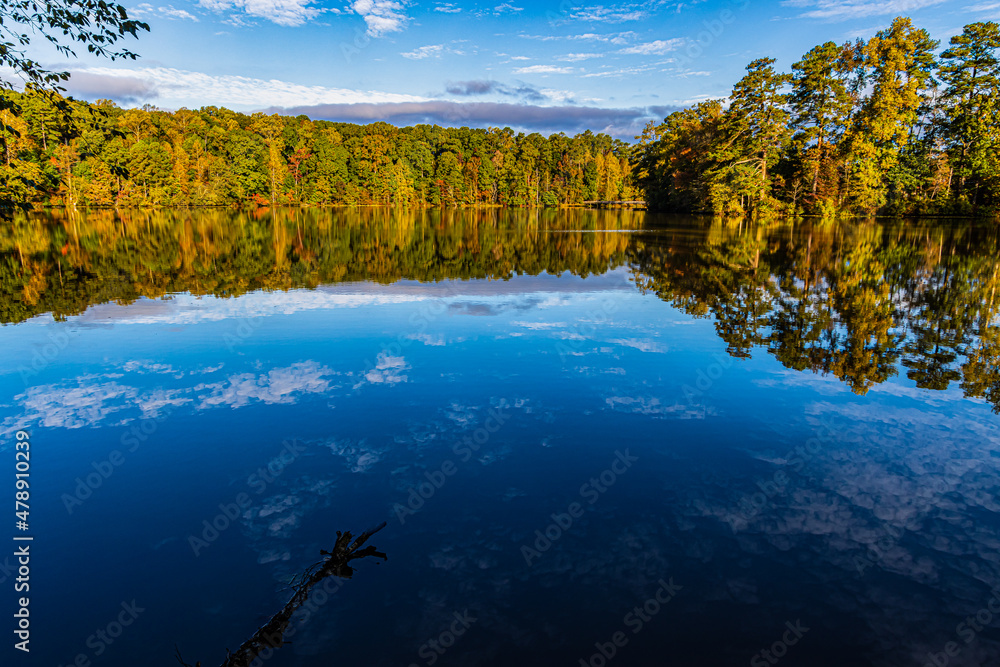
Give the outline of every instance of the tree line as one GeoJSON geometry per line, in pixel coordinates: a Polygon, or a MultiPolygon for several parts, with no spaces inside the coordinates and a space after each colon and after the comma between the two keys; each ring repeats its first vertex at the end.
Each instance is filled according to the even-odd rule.
{"type": "Polygon", "coordinates": [[[516,133],[509,128],[443,128],[432,124],[398,128],[383,122],[361,125],[257,113],[249,115],[215,107],[167,112],[150,107],[123,110],[107,99],[91,104],[64,98],[35,82],[21,92],[0,89],[0,205],[137,206],[322,205],[341,204],[557,206],[596,200],[645,200],[654,211],[776,216],[802,213],[830,216],[843,212],[864,215],[996,215],[1000,208],[1000,28],[995,21],[969,24],[942,50],[929,33],[901,16],[869,40],[818,45],[792,66],[792,73],[777,72],[774,58],[753,60],[727,100],[709,100],[648,125],[634,145],[589,131],[573,136],[516,133]]]}
{"type": "Polygon", "coordinates": [[[168,112],[149,107],[125,110],[105,99],[92,104],[63,98],[56,93],[29,85],[24,92],[3,91],[9,108],[0,107],[0,148],[3,152],[0,182],[0,201],[9,205],[118,206],[332,205],[341,204],[556,206],[594,200],[637,199],[637,190],[630,180],[630,144],[588,131],[575,136],[514,133],[510,128],[471,129],[420,125],[400,129],[384,122],[362,125],[256,113],[248,115],[217,107],[168,112]]]}
{"type": "Polygon", "coordinates": [[[667,211],[699,211],[727,214],[779,215],[801,212],[826,216],[842,212],[865,215],[940,215],[997,214],[1000,206],[1000,29],[995,21],[969,24],[938,54],[940,43],[903,16],[871,38],[842,44],[827,42],[810,50],[786,73],[776,71],[772,57],[753,60],[727,100],[708,100],[646,127],[635,150],[635,178],[652,208],[667,211]]]}

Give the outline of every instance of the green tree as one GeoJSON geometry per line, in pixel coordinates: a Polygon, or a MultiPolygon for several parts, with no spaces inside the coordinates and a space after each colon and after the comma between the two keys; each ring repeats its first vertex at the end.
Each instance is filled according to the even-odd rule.
{"type": "Polygon", "coordinates": [[[236,129],[228,134],[228,141],[226,149],[227,160],[223,180],[228,183],[229,194],[239,202],[245,202],[255,195],[269,192],[270,180],[267,174],[267,148],[256,134],[241,129],[236,129]]]}
{"type": "Polygon", "coordinates": [[[941,54],[940,76],[944,85],[941,98],[943,110],[942,129],[957,183],[955,187],[956,195],[974,206],[980,203],[984,187],[1000,178],[1000,62],[997,55],[1000,44],[1000,26],[994,22],[981,22],[965,26],[962,33],[951,38],[949,48],[941,54]]]}
{"type": "Polygon", "coordinates": [[[734,86],[723,122],[726,139],[713,150],[711,158],[718,164],[711,170],[713,208],[717,211],[725,211],[733,208],[762,211],[770,207],[772,185],[769,178],[771,168],[777,161],[790,139],[789,114],[785,107],[789,96],[784,90],[792,75],[778,73],[773,69],[774,58],[761,58],[747,65],[747,74],[734,86]]]}
{"type": "Polygon", "coordinates": [[[638,185],[644,192],[649,206],[656,210],[678,212],[710,210],[711,205],[706,174],[713,165],[709,157],[723,136],[723,107],[719,100],[700,103],[693,108],[671,113],[660,126],[647,127],[641,142],[634,153],[633,175],[638,185]]]}
{"type": "Polygon", "coordinates": [[[864,47],[865,82],[871,85],[871,94],[863,101],[848,139],[850,194],[852,204],[861,211],[873,213],[887,204],[891,195],[902,197],[902,176],[898,170],[903,150],[919,136],[921,113],[931,93],[935,60],[934,52],[938,44],[925,30],[915,28],[909,18],[900,17],[893,20],[890,27],[877,33],[864,47]]]}
{"type": "Polygon", "coordinates": [[[800,153],[799,158],[804,168],[810,195],[809,203],[814,204],[817,199],[829,200],[830,196],[835,194],[835,183],[821,189],[820,184],[821,171],[829,172],[828,166],[837,149],[837,144],[849,120],[853,107],[853,101],[849,93],[844,54],[850,47],[838,47],[834,42],[827,42],[810,50],[800,61],[793,64],[793,89],[789,102],[792,113],[792,126],[796,131],[795,142],[800,153]]]}
{"type": "Polygon", "coordinates": [[[282,117],[276,114],[268,115],[258,112],[251,115],[251,122],[248,129],[262,137],[267,148],[267,156],[266,161],[269,186],[269,202],[273,205],[280,203],[283,193],[283,183],[287,170],[286,161],[283,155],[285,144],[283,133],[284,125],[282,117]]]}

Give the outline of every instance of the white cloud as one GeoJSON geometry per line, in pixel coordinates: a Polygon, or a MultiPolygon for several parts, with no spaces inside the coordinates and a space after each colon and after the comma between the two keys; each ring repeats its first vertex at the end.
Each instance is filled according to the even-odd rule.
{"type": "Polygon", "coordinates": [[[17,423],[19,427],[35,422],[45,427],[77,428],[96,424],[112,413],[125,409],[135,400],[138,394],[135,388],[121,385],[114,381],[87,385],[81,377],[76,386],[41,385],[28,388],[25,393],[14,398],[22,405],[24,411],[17,423]]]}
{"type": "MultiPolygon", "coordinates": [[[[298,26],[319,15],[322,10],[316,7],[310,6],[314,0],[199,0],[199,5],[207,9],[218,12],[232,10],[236,11],[242,10],[249,16],[265,19],[282,26],[298,26]]],[[[234,24],[247,25],[238,16],[232,16],[230,22],[234,24]]]]}
{"type": "Polygon", "coordinates": [[[679,38],[665,40],[658,40],[621,49],[618,53],[625,54],[652,55],[661,55],[679,48],[685,43],[683,39],[679,38]]]}
{"type": "Polygon", "coordinates": [[[362,16],[367,24],[367,34],[374,37],[381,37],[388,33],[401,31],[409,19],[402,13],[407,3],[393,0],[355,0],[352,5],[354,12],[362,16]]]}
{"type": "Polygon", "coordinates": [[[411,334],[405,337],[406,339],[420,342],[428,346],[443,346],[447,345],[447,342],[443,335],[439,334],[435,336],[425,333],[419,334],[411,334]]]}
{"type": "Polygon", "coordinates": [[[611,77],[622,76],[639,74],[656,69],[656,67],[651,65],[635,67],[615,69],[599,72],[594,72],[583,75],[583,78],[611,77]]]}
{"type": "Polygon", "coordinates": [[[532,65],[515,69],[513,74],[566,74],[574,72],[574,68],[570,67],[562,67],[547,65],[532,65]]]}
{"type": "Polygon", "coordinates": [[[148,394],[139,396],[134,399],[134,403],[142,412],[142,417],[147,419],[152,418],[158,418],[161,414],[161,410],[167,407],[176,407],[192,402],[191,398],[184,398],[179,395],[186,390],[169,390],[157,389],[148,394]]]}
{"type": "Polygon", "coordinates": [[[671,405],[666,405],[657,397],[633,396],[611,396],[604,400],[611,410],[647,415],[675,415],[681,418],[696,418],[702,415],[701,411],[678,403],[671,405]]]}
{"type": "Polygon", "coordinates": [[[533,330],[545,330],[566,328],[568,326],[566,322],[543,322],[521,321],[513,321],[509,324],[513,326],[517,326],[533,330]]]}
{"type": "Polygon", "coordinates": [[[434,11],[438,12],[447,13],[460,13],[462,10],[462,8],[456,6],[452,3],[440,3],[434,7],[434,11]]]}
{"type": "Polygon", "coordinates": [[[376,366],[365,374],[365,378],[368,382],[380,384],[395,384],[407,381],[407,376],[400,373],[410,368],[406,363],[404,357],[395,357],[383,352],[378,355],[376,366]]]}
{"type": "Polygon", "coordinates": [[[361,473],[366,472],[383,458],[386,449],[369,446],[365,440],[356,443],[349,440],[334,439],[325,444],[331,449],[332,453],[345,459],[352,473],[361,473]]]}
{"type": "Polygon", "coordinates": [[[663,353],[669,352],[667,346],[650,339],[626,338],[628,339],[615,339],[608,342],[636,349],[644,352],[663,353]]]}
{"type": "Polygon", "coordinates": [[[523,8],[515,6],[509,3],[505,2],[494,8],[494,13],[500,15],[498,14],[511,13],[515,13],[523,11],[523,8]]]}
{"type": "Polygon", "coordinates": [[[1000,10],[1000,2],[988,2],[964,7],[964,11],[971,12],[990,12],[1000,10]]]}
{"type": "Polygon", "coordinates": [[[560,90],[548,88],[542,88],[537,92],[556,103],[563,104],[578,104],[576,103],[592,104],[600,102],[602,98],[594,98],[588,97],[582,98],[578,97],[576,93],[572,91],[560,90]]]}
{"type": "Polygon", "coordinates": [[[425,59],[431,57],[439,57],[444,51],[444,46],[439,44],[437,45],[428,45],[420,47],[410,52],[404,52],[400,54],[405,58],[416,60],[425,59]]]}
{"type": "MultiPolygon", "coordinates": [[[[120,383],[123,374],[113,373],[80,376],[68,382],[28,387],[25,392],[14,397],[20,408],[20,414],[8,416],[0,422],[0,436],[34,424],[49,428],[77,428],[98,426],[114,417],[118,424],[125,424],[140,416],[144,418],[157,418],[165,411],[198,400],[197,410],[225,406],[236,408],[245,406],[255,401],[271,404],[294,404],[301,394],[325,392],[331,388],[330,381],[324,376],[335,375],[330,369],[314,361],[305,361],[272,369],[265,374],[238,373],[218,382],[147,389],[120,383]]],[[[165,365],[131,361],[124,364],[123,369],[131,373],[146,372],[172,374],[165,365]]],[[[217,371],[220,367],[190,371],[186,375],[202,374],[217,371]]],[[[172,378],[181,379],[186,373],[178,372],[172,378]]]]}
{"type": "Polygon", "coordinates": [[[169,19],[188,20],[199,23],[199,19],[189,12],[182,9],[177,9],[170,5],[163,7],[155,7],[148,3],[141,3],[134,8],[129,10],[131,14],[138,18],[152,17],[157,16],[169,19]]]}
{"type": "Polygon", "coordinates": [[[153,362],[134,360],[126,362],[123,366],[123,370],[127,372],[150,373],[159,373],[172,374],[177,372],[168,364],[160,364],[153,362]]]}
{"type": "Polygon", "coordinates": [[[190,20],[194,22],[199,22],[198,18],[185,10],[181,9],[176,9],[171,6],[157,8],[159,12],[163,17],[185,20],[190,20]]]}
{"type": "Polygon", "coordinates": [[[182,377],[184,372],[173,368],[170,364],[162,364],[151,361],[141,360],[132,360],[124,363],[123,370],[130,373],[146,374],[151,373],[171,375],[178,377],[182,377]]]}
{"type": "Polygon", "coordinates": [[[692,97],[691,98],[671,100],[668,104],[669,106],[682,107],[688,107],[696,105],[700,103],[715,99],[719,99],[719,96],[708,95],[706,94],[692,97]]]}
{"type": "Polygon", "coordinates": [[[265,80],[236,76],[219,76],[169,68],[148,68],[126,69],[95,67],[73,70],[74,78],[79,74],[87,75],[89,97],[95,99],[103,96],[100,90],[102,80],[109,89],[118,89],[123,79],[144,84],[151,92],[142,99],[156,99],[159,104],[176,108],[183,106],[195,108],[206,105],[224,106],[238,110],[254,110],[269,106],[284,107],[306,104],[367,103],[424,101],[426,98],[398,94],[303,85],[273,79],[265,80]]]}
{"type": "Polygon", "coordinates": [[[591,41],[621,45],[627,44],[635,39],[639,35],[632,31],[605,34],[589,33],[584,33],[577,35],[560,36],[554,35],[540,35],[518,34],[520,38],[542,41],[570,40],[577,41],[591,41]]]}
{"type": "Polygon", "coordinates": [[[782,4],[786,6],[810,8],[798,16],[805,18],[836,20],[847,20],[879,15],[902,14],[926,7],[941,4],[947,0],[785,0],[782,4]]]}
{"type": "Polygon", "coordinates": [[[253,321],[274,315],[289,315],[298,312],[421,302],[430,297],[419,294],[377,293],[344,293],[321,289],[314,290],[298,290],[272,293],[258,292],[244,295],[236,299],[214,300],[210,301],[187,294],[180,294],[169,300],[140,300],[126,306],[103,304],[93,307],[75,320],[81,324],[110,323],[125,325],[163,324],[182,325],[231,320],[248,320],[253,321]]]}
{"type": "Polygon", "coordinates": [[[616,7],[604,7],[600,5],[586,8],[571,14],[570,18],[575,20],[608,23],[616,23],[641,20],[649,16],[647,11],[630,6],[616,7]]]}
{"type": "Polygon", "coordinates": [[[603,54],[597,53],[569,53],[555,58],[556,60],[564,62],[577,62],[590,59],[603,57],[603,54]]]}
{"type": "Polygon", "coordinates": [[[637,33],[630,31],[622,32],[603,35],[591,33],[586,33],[568,37],[568,39],[575,40],[579,40],[605,42],[619,45],[628,43],[637,37],[637,33]]]}
{"type": "Polygon", "coordinates": [[[255,400],[270,404],[288,404],[296,402],[296,394],[305,393],[321,393],[327,391],[330,382],[322,376],[333,373],[330,369],[313,361],[295,363],[287,367],[273,369],[265,375],[256,375],[249,373],[236,374],[222,382],[197,386],[195,390],[212,389],[212,394],[200,396],[201,402],[198,409],[227,405],[234,408],[244,406],[255,400]]]}

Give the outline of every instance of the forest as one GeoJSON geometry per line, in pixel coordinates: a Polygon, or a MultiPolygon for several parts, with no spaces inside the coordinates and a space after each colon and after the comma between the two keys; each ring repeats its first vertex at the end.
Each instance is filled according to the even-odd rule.
{"type": "Polygon", "coordinates": [[[901,16],[870,39],[817,45],[783,74],[771,58],[754,59],[727,99],[708,100],[647,125],[635,145],[588,131],[575,136],[516,133],[509,128],[445,128],[433,125],[399,128],[383,122],[361,125],[257,113],[245,114],[215,107],[169,112],[150,107],[122,109],[108,99],[86,104],[29,84],[22,92],[5,91],[0,111],[0,135],[3,151],[0,204],[78,207],[392,205],[547,207],[580,205],[595,200],[645,200],[651,210],[761,216],[799,215],[997,216],[1000,207],[1000,28],[994,21],[969,24],[945,47],[901,16]]]}
{"type": "Polygon", "coordinates": [[[753,60],[727,100],[709,100],[670,115],[660,124],[648,123],[634,150],[633,175],[652,209],[675,212],[700,211],[721,214],[778,215],[800,213],[828,216],[843,212],[858,215],[996,215],[1000,205],[1000,31],[996,22],[967,24],[938,56],[939,42],[903,16],[871,38],[839,45],[829,41],[812,49],[786,73],[778,72],[771,57],[753,60]]]}
{"type": "Polygon", "coordinates": [[[153,108],[123,109],[106,99],[93,104],[70,100],[29,85],[23,93],[7,92],[14,109],[0,111],[0,137],[4,149],[0,201],[10,206],[34,204],[74,207],[349,205],[497,205],[542,207],[596,200],[637,199],[638,192],[628,179],[630,144],[587,131],[577,136],[514,133],[510,128],[471,129],[420,125],[401,129],[383,122],[361,125],[257,113],[248,115],[214,107],[168,112],[153,108]]]}

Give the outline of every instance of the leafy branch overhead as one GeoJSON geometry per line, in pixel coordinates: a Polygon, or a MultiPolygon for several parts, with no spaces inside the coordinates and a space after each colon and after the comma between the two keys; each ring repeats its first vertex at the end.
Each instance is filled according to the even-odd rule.
{"type": "MultiPolygon", "coordinates": [[[[54,47],[59,54],[65,57],[76,57],[76,48],[85,47],[88,53],[113,60],[137,58],[137,54],[117,46],[118,41],[126,35],[137,37],[140,30],[148,31],[149,27],[146,23],[129,19],[124,6],[99,0],[48,0],[41,2],[30,0],[5,0],[0,8],[0,66],[11,68],[21,81],[56,90],[60,82],[68,80],[69,73],[48,70],[27,55],[27,48],[39,35],[54,47]]],[[[3,87],[9,90],[13,89],[13,81],[3,80],[3,87]]]]}
{"type": "MultiPolygon", "coordinates": [[[[99,0],[3,0],[0,6],[0,71],[7,70],[13,73],[0,76],[0,147],[5,155],[5,167],[0,170],[0,216],[8,217],[13,209],[27,208],[38,192],[45,191],[46,179],[39,164],[21,159],[16,146],[29,128],[17,118],[24,112],[15,88],[22,87],[25,91],[47,99],[51,112],[51,123],[64,129],[71,126],[74,108],[57,93],[64,91],[60,84],[70,78],[70,72],[50,70],[28,55],[29,46],[37,52],[39,38],[66,58],[78,56],[76,50],[85,46],[87,53],[112,60],[138,58],[137,54],[116,45],[126,34],[136,38],[140,30],[150,30],[146,23],[129,19],[124,6],[99,0]]],[[[62,131],[56,135],[67,144],[73,132],[62,131]]],[[[47,138],[43,136],[43,144],[48,145],[47,138]]]]}

